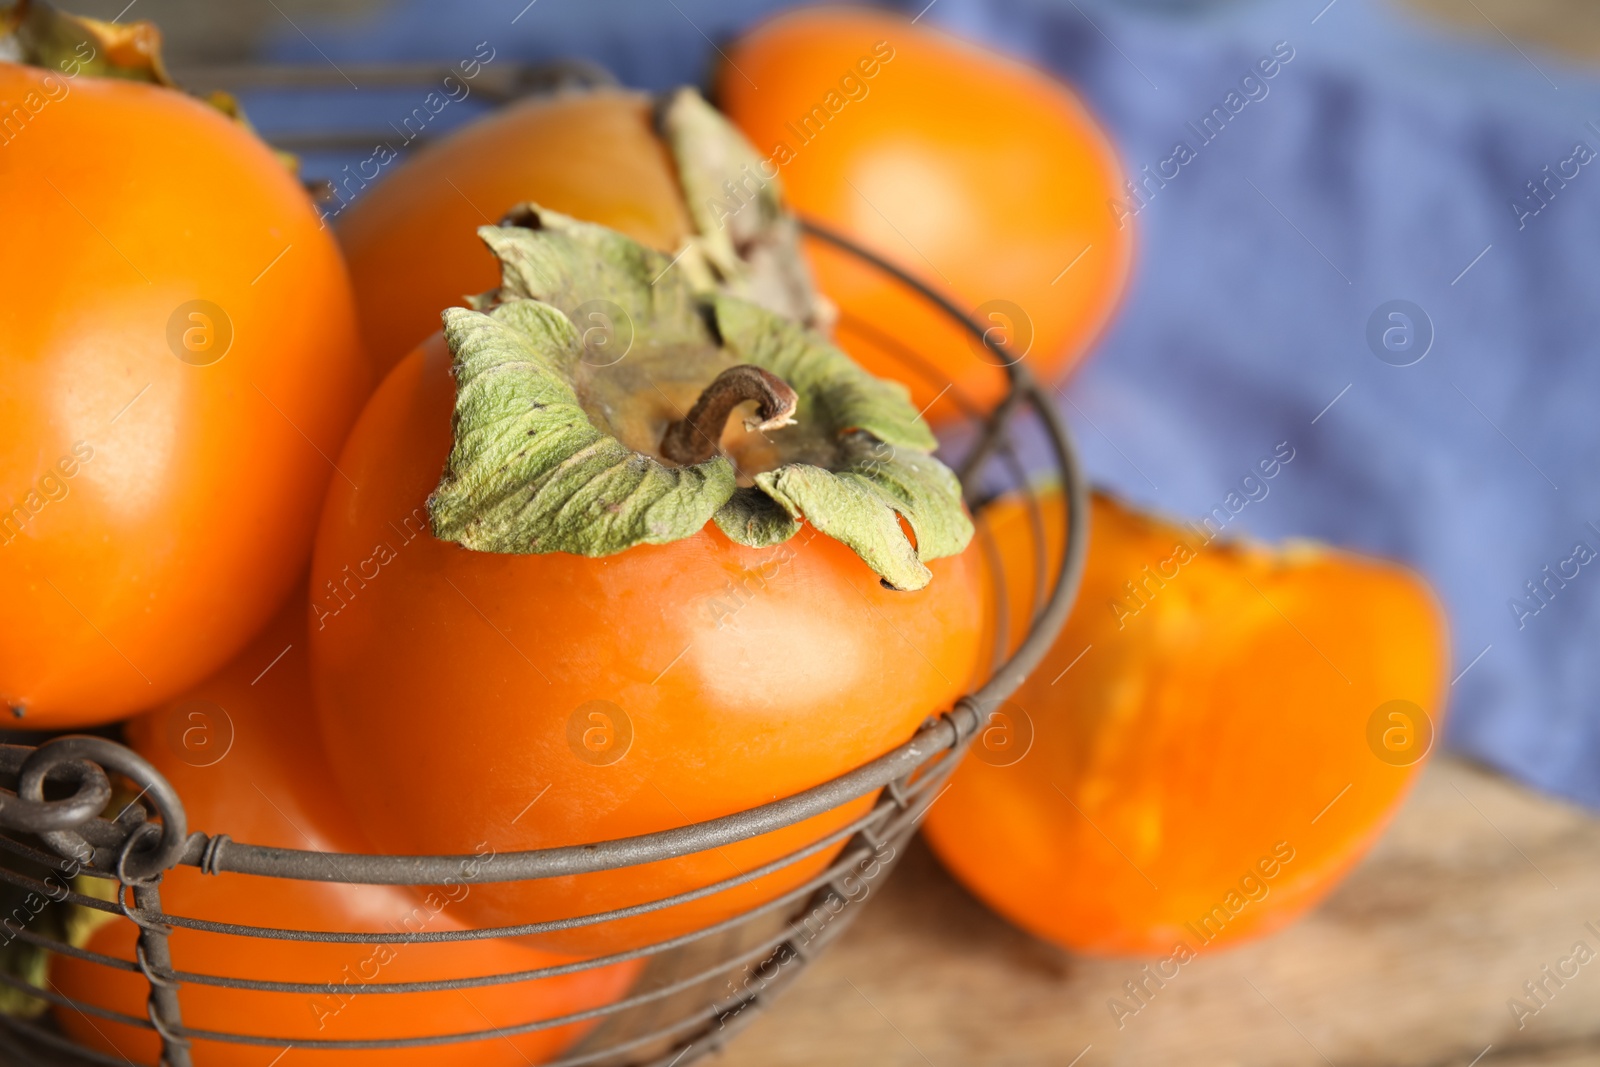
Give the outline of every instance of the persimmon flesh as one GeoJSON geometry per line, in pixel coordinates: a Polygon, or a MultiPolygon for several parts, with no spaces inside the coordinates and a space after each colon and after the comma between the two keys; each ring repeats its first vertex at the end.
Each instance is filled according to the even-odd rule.
{"type": "MultiPolygon", "coordinates": [[[[948,868],[974,893],[1023,928],[1077,952],[1169,956],[1182,944],[1192,953],[1265,934],[1290,922],[1322,899],[1373,843],[1414,779],[1442,724],[1447,645],[1440,610],[1424,581],[1398,565],[1302,542],[1278,548],[1208,539],[1203,526],[1177,527],[1097,495],[1093,502],[1087,573],[1074,612],[1047,657],[1011,699],[994,711],[925,824],[925,835],[948,868]]],[[[1022,504],[1009,500],[980,518],[1004,562],[1011,635],[1026,629],[1034,581],[1031,525],[1022,504]]],[[[1060,508],[1042,508],[1054,549],[1061,544],[1060,508]]]]}

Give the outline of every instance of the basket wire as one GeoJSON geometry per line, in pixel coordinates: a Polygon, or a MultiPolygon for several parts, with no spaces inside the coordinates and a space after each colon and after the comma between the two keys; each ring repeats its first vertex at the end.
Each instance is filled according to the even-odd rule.
{"type": "MultiPolygon", "coordinates": [[[[952,400],[974,425],[975,436],[957,468],[973,511],[981,513],[980,475],[993,463],[1024,500],[1033,533],[1036,583],[1031,628],[1008,657],[1005,603],[999,605],[991,675],[983,686],[928,722],[907,743],[832,781],[761,807],[673,830],[586,845],[501,854],[484,882],[533,880],[622,868],[689,855],[789,826],[877,791],[880,797],[868,813],[777,860],[700,889],[599,914],[507,927],[409,933],[290,930],[202,920],[164,913],[159,894],[162,873],[182,863],[214,875],[240,874],[359,884],[419,886],[443,884],[469,856],[340,855],[254,846],[219,834],[189,833],[181,799],[154,767],[112,739],[86,736],[51,738],[36,746],[0,745],[0,850],[45,865],[76,858],[84,874],[117,882],[115,903],[73,892],[62,898],[139,925],[136,962],[65,945],[23,927],[16,939],[116,970],[141,972],[150,984],[147,1018],[134,1017],[82,1002],[0,972],[0,983],[62,1008],[159,1034],[164,1049],[160,1067],[191,1067],[190,1041],[345,1051],[445,1047],[594,1020],[605,1020],[550,1067],[680,1067],[724,1045],[856,918],[873,888],[859,894],[849,887],[885,877],[976,734],[1047,652],[1071,609],[1086,557],[1088,496],[1070,434],[1044,387],[952,301],[898,267],[826,227],[807,221],[805,233],[866,263],[934,305],[1001,360],[1011,385],[1000,405],[985,415],[952,387],[952,400]],[[182,1022],[182,986],[193,985],[278,993],[323,993],[328,983],[272,981],[176,971],[168,950],[168,933],[177,928],[275,940],[364,944],[457,941],[527,935],[633,917],[704,897],[779,870],[844,842],[825,870],[776,898],[717,924],[625,952],[525,972],[433,981],[364,983],[361,992],[376,995],[470,989],[546,978],[638,959],[651,961],[630,992],[611,1004],[515,1026],[468,1033],[382,1040],[306,1040],[186,1028],[182,1022]],[[1011,431],[1022,410],[1031,410],[1044,434],[1065,509],[1065,542],[1052,568],[1042,506],[1011,431]],[[101,819],[109,770],[133,781],[141,799],[114,822],[101,819]],[[709,999],[703,994],[719,980],[744,972],[742,991],[709,999]],[[45,780],[76,786],[72,797],[45,800],[45,780]],[[44,850],[18,838],[26,834],[44,842],[44,850]],[[815,930],[805,917],[826,916],[815,930]]],[[[129,1062],[75,1044],[45,1022],[0,1016],[0,1049],[7,1062],[52,1067],[129,1062]]],[[[896,338],[878,331],[875,341],[939,385],[934,371],[896,338]]],[[[47,894],[43,881],[0,867],[0,882],[47,894]]],[[[980,546],[996,576],[1004,567],[980,522],[980,546]]]]}

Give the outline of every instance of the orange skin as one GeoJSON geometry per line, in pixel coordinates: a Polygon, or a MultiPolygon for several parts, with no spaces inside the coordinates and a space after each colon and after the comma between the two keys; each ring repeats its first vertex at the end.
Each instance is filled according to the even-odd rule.
{"type": "MultiPolygon", "coordinates": [[[[360,995],[362,981],[409,981],[512,973],[566,962],[532,948],[503,940],[435,944],[321,945],[242,938],[178,929],[170,939],[175,968],[195,973],[330,984],[327,994],[247,992],[188,984],[179,991],[184,1023],[194,1028],[285,1037],[274,1047],[195,1041],[194,1060],[201,1067],[463,1064],[467,1067],[520,1067],[554,1058],[594,1025],[590,1022],[468,1044],[389,1051],[292,1050],[275,1060],[291,1039],[366,1039],[463,1033],[528,1023],[610,1003],[622,995],[642,968],[638,961],[532,982],[445,992],[360,995]]],[[[304,597],[299,595],[236,661],[183,699],[128,724],[128,742],[166,775],[183,796],[192,825],[253,844],[334,851],[369,851],[332,788],[311,721],[304,597]]],[[[459,903],[440,898],[420,904],[410,889],[279,880],[237,875],[209,876],[183,866],[164,877],[162,907],[171,914],[258,926],[329,930],[438,931],[462,928],[459,903]]],[[[143,1018],[148,987],[142,976],[60,956],[52,961],[52,981],[63,994],[143,1018]]],[[[95,1049],[150,1064],[160,1053],[154,1033],[59,1008],[55,1015],[70,1037],[95,1049]]],[[[94,934],[89,949],[133,960],[136,927],[119,919],[94,934]]]]}
{"type": "Polygon", "coordinates": [[[442,308],[465,305],[464,296],[497,288],[501,265],[476,236],[477,227],[496,223],[514,206],[526,200],[577,218],[605,225],[659,250],[674,254],[692,231],[670,154],[654,132],[648,96],[614,89],[531,98],[495,112],[421,151],[369,190],[352,187],[339,192],[351,202],[337,214],[336,229],[351,268],[366,346],[380,378],[417,345],[439,329],[442,308]]]}
{"type": "MultiPolygon", "coordinates": [[[[1180,565],[1175,546],[1200,546],[1201,537],[1095,497],[1087,574],[1074,613],[1046,659],[978,737],[924,826],[927,838],[949,869],[972,891],[1017,925],[1075,952],[1171,956],[1180,942],[1194,952],[1266,934],[1292,921],[1322,899],[1375,841],[1422,765],[1424,730],[1392,735],[1403,767],[1377,758],[1368,741],[1369,717],[1387,700],[1411,700],[1431,719],[1433,739],[1442,726],[1447,649],[1444,621],[1427,585],[1400,566],[1303,543],[1273,549],[1214,541],[1180,565]],[[1145,606],[1135,612],[1125,582],[1143,583],[1145,606]]],[[[1021,633],[1031,604],[1033,543],[1023,508],[1004,501],[982,520],[1006,559],[1011,634],[1021,633]]],[[[1044,509],[1050,536],[1058,547],[1061,527],[1058,497],[1044,509]]]]}
{"type": "Polygon", "coordinates": [[[210,107],[166,88],[0,63],[0,112],[32,100],[40,106],[0,148],[0,202],[7,203],[8,247],[28,252],[0,257],[0,335],[7,339],[0,389],[0,587],[17,620],[0,643],[0,700],[24,711],[25,728],[53,729],[108,721],[170,699],[223,666],[269,620],[304,570],[331,462],[369,387],[347,276],[337,248],[297,183],[263,144],[210,107]],[[232,326],[232,344],[216,363],[194,365],[212,357],[220,334],[176,312],[197,298],[220,306],[232,326]],[[173,322],[180,347],[168,347],[173,322]]]}
{"type": "MultiPolygon", "coordinates": [[[[713,526],[677,543],[637,547],[607,558],[474,552],[431,538],[424,506],[449,453],[454,389],[445,345],[437,337],[399,365],[368,404],[339,462],[354,482],[332,487],[314,558],[311,648],[321,726],[336,774],[375,842],[388,851],[415,853],[503,852],[600,841],[682,826],[781,799],[854,768],[908,739],[922,721],[952,704],[975,669],[981,600],[973,554],[932,561],[933,581],[919,592],[889,592],[848,548],[807,528],[786,545],[757,551],[733,544],[713,526]],[[599,751],[621,742],[582,707],[595,699],[612,702],[610,728],[631,722],[631,749],[609,766],[580,755],[586,729],[599,751]]],[[[701,854],[618,871],[476,889],[461,910],[483,927],[570,917],[664,897],[735,876],[810,843],[868,808],[870,797],[784,830],[701,854]]],[[[712,897],[633,919],[542,936],[544,945],[586,953],[648,943],[732,916],[797,884],[826,865],[826,853],[712,897]]]]}
{"type": "MultiPolygon", "coordinates": [[[[1123,175],[1112,144],[1082,102],[1060,82],[1032,68],[898,16],[854,8],[812,8],[778,15],[733,45],[715,79],[719,105],[773,163],[794,210],[845,234],[954,299],[1043,380],[1055,380],[1078,361],[1107,322],[1125,287],[1132,256],[1132,227],[1120,227],[1108,201],[1122,194],[1123,175]],[[801,127],[819,106],[826,124],[801,127]],[[987,305],[989,301],[1007,301],[1023,313],[987,305]]],[[[926,414],[935,421],[958,414],[957,396],[986,409],[999,400],[1007,386],[998,355],[978,348],[939,311],[879,272],[817,241],[807,243],[819,288],[839,306],[838,342],[871,372],[906,381],[919,408],[949,390],[926,414]],[[896,340],[915,352],[926,366],[909,373],[896,340]]]]}

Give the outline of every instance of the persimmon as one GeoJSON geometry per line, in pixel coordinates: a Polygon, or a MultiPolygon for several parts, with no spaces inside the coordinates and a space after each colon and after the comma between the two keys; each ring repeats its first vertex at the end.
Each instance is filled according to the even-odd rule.
{"type": "MultiPolygon", "coordinates": [[[[195,1065],[449,1064],[518,1067],[551,1059],[593,1026],[593,1021],[466,1043],[385,1051],[311,1050],[288,1046],[304,1040],[389,1039],[484,1032],[564,1015],[611,1003],[627,989],[641,968],[637,960],[520,983],[427,993],[364,992],[367,983],[422,981],[518,973],[568,962],[531,947],[503,940],[338,944],[267,940],[176,928],[169,939],[175,970],[226,977],[327,984],[320,994],[249,991],[186,983],[178,993],[186,1027],[284,1039],[268,1047],[194,1039],[195,1065]]],[[[178,788],[192,825],[251,844],[335,852],[370,852],[333,787],[315,738],[308,683],[305,596],[301,593],[248,649],[217,675],[178,700],[127,724],[128,742],[178,788]]],[[[406,889],[204,873],[181,866],[164,876],[162,906],[168,914],[251,926],[330,931],[374,931],[417,934],[461,929],[461,885],[421,903],[406,889]]],[[[63,995],[143,1019],[149,986],[142,975],[60,955],[52,963],[53,984],[63,995]]],[[[106,1054],[153,1064],[160,1053],[155,1033],[58,1007],[57,1021],[73,1039],[106,1054]]],[[[94,934],[88,949],[127,960],[135,959],[136,926],[121,919],[94,934]]]]}
{"type": "MultiPolygon", "coordinates": [[[[1442,723],[1447,647],[1441,611],[1424,581],[1400,566],[1301,541],[1280,547],[1216,539],[1216,521],[1179,526],[1135,512],[1106,495],[1093,497],[1087,573],[1075,609],[1049,655],[1010,700],[995,709],[924,826],[927,839],[955,877],[1007,918],[1039,936],[1084,953],[1180,956],[1262,935],[1289,923],[1324,897],[1376,839],[1413,780],[1442,723]]],[[[1005,561],[1004,588],[1012,635],[1026,629],[1033,587],[1031,521],[1014,499],[985,512],[979,522],[1005,561]]],[[[1045,506],[1048,537],[1060,548],[1060,508],[1045,506]]]]}
{"type": "Polygon", "coordinates": [[[822,241],[805,242],[819,287],[838,307],[837,341],[870,371],[907,381],[916,404],[935,422],[959,414],[961,402],[987,409],[1008,386],[1001,364],[1026,359],[1040,379],[1053,380],[1078,362],[1109,318],[1126,284],[1132,256],[1132,232],[1108,206],[1124,194],[1122,170],[1110,139],[1074,92],[1040,71],[901,16],[858,8],[820,7],[779,14],[733,44],[715,76],[716,101],[780,173],[793,208],[904,269],[973,314],[1005,352],[1004,358],[976,343],[941,312],[882,272],[822,241]],[[921,363],[908,371],[908,353],[921,363]]]}
{"type": "MultiPolygon", "coordinates": [[[[957,696],[976,666],[980,597],[958,483],[927,451],[936,442],[898,386],[872,379],[816,334],[739,298],[699,295],[668,258],[613,232],[530,207],[524,226],[481,229],[504,263],[504,281],[484,311],[449,310],[445,330],[396,367],[364,410],[339,462],[352,481],[331,488],[313,560],[311,650],[322,733],[338,780],[372,838],[387,852],[454,854],[577,845],[673,828],[755,807],[822,783],[895,747],[957,696]],[[632,334],[628,356],[608,363],[617,343],[588,349],[574,309],[605,300],[632,334]],[[726,418],[745,397],[757,404],[748,420],[726,418]]],[[[800,848],[867,810],[870,796],[792,827],[698,854],[615,871],[475,888],[462,911],[484,926],[570,918],[657,899],[736,877],[800,848]]],[[[583,952],[647,943],[724,919],[803,881],[831,858],[824,852],[743,885],[638,917],[541,936],[542,944],[583,952]]]]}
{"type": "Polygon", "coordinates": [[[44,65],[0,62],[0,197],[8,206],[9,253],[0,263],[6,357],[0,378],[0,586],[18,621],[0,644],[0,697],[25,728],[48,729],[107,721],[166,701],[220,668],[271,618],[304,568],[333,457],[369,386],[341,255],[298,183],[264,144],[220,110],[113,63],[126,52],[149,60],[154,33],[57,17],[41,4],[12,8],[8,47],[44,65]]]}
{"type": "Polygon", "coordinates": [[[478,226],[499,221],[517,204],[533,200],[555,211],[615,229],[658,251],[704,253],[690,258],[729,280],[747,274],[760,281],[741,288],[792,314],[810,317],[811,288],[791,221],[779,209],[779,186],[752,177],[760,157],[690,89],[659,98],[620,88],[599,87],[528,98],[481,118],[421,151],[369,189],[358,178],[340,185],[334,225],[351,267],[366,345],[380,377],[439,328],[439,312],[499,283],[499,265],[474,236],[478,226]],[[729,198],[722,181],[735,181],[742,197],[731,210],[714,207],[729,198]]]}

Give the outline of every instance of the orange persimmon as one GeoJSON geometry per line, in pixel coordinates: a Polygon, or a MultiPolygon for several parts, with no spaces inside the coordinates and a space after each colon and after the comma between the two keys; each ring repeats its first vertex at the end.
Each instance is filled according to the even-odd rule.
{"type": "MultiPolygon", "coordinates": [[[[101,76],[113,43],[135,41],[146,57],[154,34],[116,26],[110,43],[81,28],[81,49],[46,67],[0,62],[0,200],[7,204],[7,254],[0,258],[0,335],[6,339],[0,393],[0,587],[16,620],[0,643],[0,698],[24,728],[49,729],[107,721],[167,701],[223,666],[270,619],[304,569],[333,457],[370,386],[344,263],[300,185],[262,141],[216,108],[158,84],[101,76]]],[[[42,5],[23,5],[18,35],[51,15],[42,5]]]]}
{"type": "MultiPolygon", "coordinates": [[[[764,551],[736,545],[714,526],[672,544],[640,546],[608,558],[468,552],[430,535],[425,504],[450,449],[450,355],[436,339],[402,362],[371,400],[339,461],[361,490],[333,486],[315,557],[313,642],[324,732],[341,781],[382,848],[403,852],[466,854],[485,839],[498,852],[600,841],[686,825],[780,799],[852,769],[907,739],[925,717],[949,706],[974,670],[980,618],[971,554],[932,562],[933,581],[921,592],[890,592],[839,542],[817,535],[764,551]],[[514,818],[534,801],[536,818],[514,818]]],[[[792,827],[683,859],[541,883],[480,886],[463,907],[482,926],[558,919],[651,900],[739,875],[799,848],[866,812],[870,797],[792,827]]],[[[831,851],[671,911],[545,936],[552,948],[588,952],[646,943],[725,919],[820,872],[831,851]]]]}
{"type": "Polygon", "coordinates": [[[380,378],[414,347],[439,329],[439,312],[499,283],[499,264],[476,237],[477,226],[498,222],[512,207],[529,199],[570,215],[609,226],[661,251],[675,252],[693,230],[669,152],[653,129],[651,97],[639,92],[605,88],[530,98],[496,111],[424,149],[369,190],[349,189],[350,204],[338,210],[335,229],[350,266],[367,349],[380,378]]]}
{"type": "Polygon", "coordinates": [[[706,285],[718,284],[807,322],[818,313],[793,220],[782,209],[781,189],[774,181],[755,183],[751,168],[759,160],[751,146],[692,89],[680,89],[657,98],[616,88],[595,88],[528,99],[484,117],[424,150],[370,190],[343,189],[353,200],[337,212],[337,232],[351,267],[366,345],[380,377],[439,328],[441,311],[497,284],[500,266],[475,236],[478,226],[496,223],[525,201],[613,229],[692,268],[706,285]],[[739,184],[742,198],[725,207],[725,180],[739,184]]]}
{"type": "MultiPolygon", "coordinates": [[[[1193,952],[1274,931],[1315,905],[1371,846],[1412,782],[1441,727],[1447,654],[1444,621],[1427,584],[1400,566],[1301,541],[1280,547],[1211,538],[1216,523],[1173,526],[1098,494],[1093,499],[1088,567],[1076,608],[1049,655],[1018,691],[991,715],[924,829],[946,866],[978,896],[1021,927],[1075,951],[1106,955],[1193,952]]],[[[1003,557],[1012,635],[1026,628],[1033,588],[1031,526],[1022,504],[1008,499],[979,517],[1003,557]]],[[[1060,509],[1044,507],[1050,539],[1060,546],[1060,509]]]]}
{"type": "MultiPolygon", "coordinates": [[[[362,990],[366,983],[437,980],[516,973],[568,962],[519,943],[503,940],[322,944],[241,937],[177,928],[170,941],[175,969],[201,974],[326,985],[319,993],[246,991],[185,983],[178,993],[186,1027],[283,1039],[270,1045],[250,1045],[195,1039],[192,1052],[197,1067],[452,1063],[473,1067],[525,1067],[554,1057],[594,1026],[594,1020],[467,1043],[384,1051],[310,1050],[297,1045],[306,1040],[390,1039],[487,1032],[602,1006],[620,997],[641,969],[638,960],[534,981],[428,993],[379,993],[362,990]]],[[[369,852],[331,783],[311,718],[303,593],[229,667],[176,702],[128,723],[128,742],[171,781],[186,804],[190,825],[252,844],[335,852],[369,852]]],[[[261,927],[416,934],[463,929],[459,885],[421,902],[408,889],[203,873],[181,866],[164,876],[162,908],[172,915],[261,927]]],[[[60,955],[52,961],[52,981],[60,993],[105,1009],[144,1018],[148,984],[142,975],[60,955]]],[[[151,1064],[159,1054],[152,1031],[58,1007],[56,1017],[69,1036],[100,1052],[151,1064]]],[[[134,960],[136,926],[120,919],[96,932],[87,948],[123,959],[134,960]]]]}
{"type": "MultiPolygon", "coordinates": [[[[324,739],[341,787],[382,849],[459,855],[486,841],[495,853],[606,841],[721,817],[812,788],[895,747],[958,696],[976,666],[981,601],[958,482],[929,452],[936,441],[899,386],[872,379],[817,335],[747,301],[696,292],[666,257],[606,230],[538,209],[533,224],[482,230],[508,266],[492,307],[448,311],[444,338],[430,341],[395,368],[364,410],[339,462],[350,478],[331,489],[313,562],[313,675],[324,739]],[[633,323],[627,358],[592,361],[567,310],[607,299],[633,323]],[[788,417],[761,402],[756,420],[726,419],[729,381],[789,391],[788,417]]],[[[539,882],[477,887],[463,908],[484,926],[568,918],[657,899],[746,874],[865,812],[869,796],[795,826],[678,859],[539,882]]],[[[796,885],[825,866],[834,848],[729,890],[631,919],[547,935],[543,944],[586,952],[652,940],[717,922],[796,885]]]]}
{"type": "Polygon", "coordinates": [[[837,339],[867,369],[906,381],[919,408],[950,392],[928,411],[935,422],[957,413],[954,397],[987,408],[1003,394],[1007,382],[1000,364],[1025,358],[1041,379],[1053,380],[1077,362],[1108,320],[1125,286],[1132,256],[1132,227],[1120,224],[1109,202],[1122,194],[1123,173],[1109,138],[1079,98],[1061,82],[1032,68],[901,16],[857,8],[823,7],[787,12],[769,20],[732,45],[714,80],[718,103],[771,163],[796,211],[852,238],[944,294],[971,313],[1007,351],[1005,359],[977,345],[935,308],[877,270],[819,240],[806,242],[819,287],[838,307],[837,339]]]}

